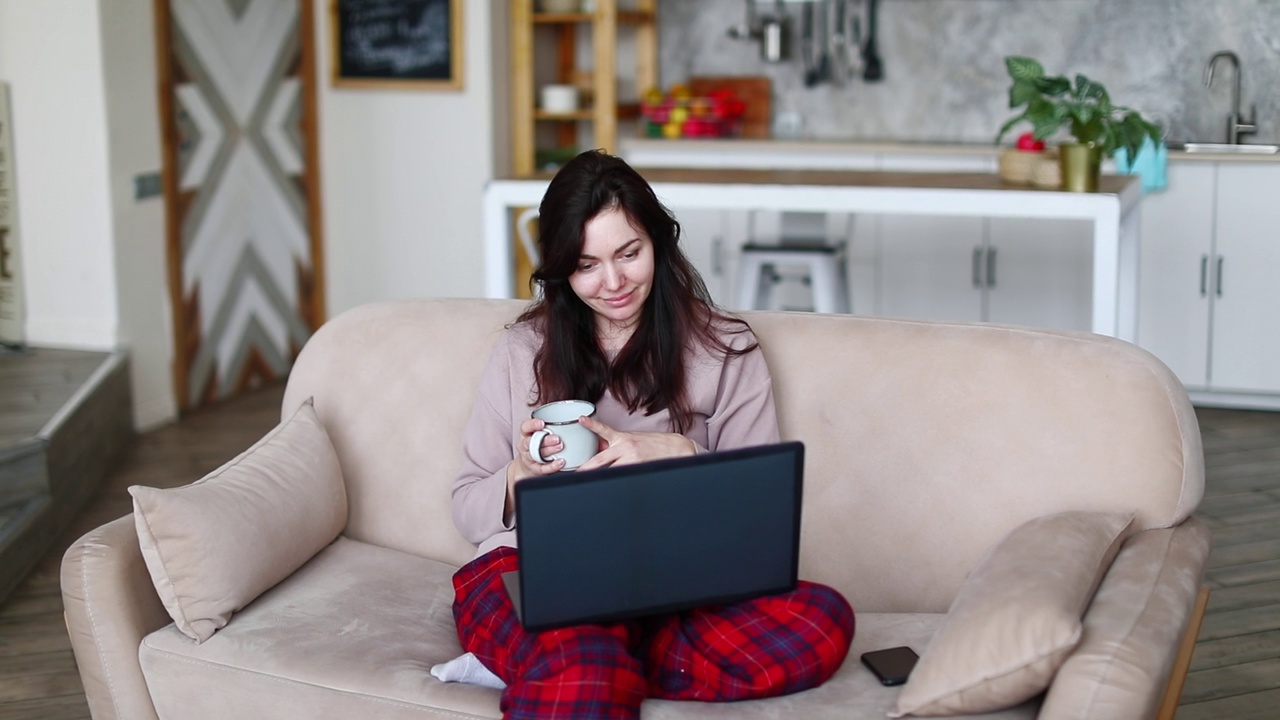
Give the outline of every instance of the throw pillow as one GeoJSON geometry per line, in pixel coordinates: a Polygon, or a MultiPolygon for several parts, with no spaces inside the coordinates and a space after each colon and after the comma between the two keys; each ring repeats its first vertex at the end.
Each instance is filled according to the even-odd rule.
{"type": "Polygon", "coordinates": [[[144,559],[159,596],[179,630],[201,643],[227,624],[232,614],[294,572],[335,538],[346,525],[347,499],[336,453],[309,400],[292,415],[244,453],[191,485],[167,489],[133,486],[128,489],[133,498],[135,522],[144,559]]]}
{"type": "Polygon", "coordinates": [[[1134,514],[1078,512],[1065,512],[1034,519],[1015,529],[982,559],[960,589],[943,624],[921,656],[899,696],[896,711],[889,716],[972,714],[996,711],[1016,705],[1044,691],[1063,662],[1081,639],[1082,617],[1100,581],[1130,530],[1134,514]]]}

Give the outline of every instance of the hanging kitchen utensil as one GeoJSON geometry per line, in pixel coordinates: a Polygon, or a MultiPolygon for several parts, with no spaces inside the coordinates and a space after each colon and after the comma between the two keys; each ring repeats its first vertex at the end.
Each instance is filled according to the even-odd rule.
{"type": "Polygon", "coordinates": [[[828,0],[815,0],[814,5],[817,22],[815,28],[816,43],[818,50],[818,56],[816,60],[817,70],[817,83],[829,82],[831,76],[830,63],[831,37],[831,26],[828,0]]]}
{"type": "Polygon", "coordinates": [[[883,79],[883,68],[881,60],[878,54],[877,41],[877,21],[879,0],[868,0],[867,31],[866,43],[863,48],[863,79],[869,82],[875,82],[883,79]]]}
{"type": "Polygon", "coordinates": [[[860,33],[859,20],[849,12],[849,0],[834,0],[830,58],[831,56],[831,81],[838,87],[843,87],[856,75],[860,65],[854,49],[860,42],[860,33]]]}
{"type": "Polygon", "coordinates": [[[819,81],[816,52],[817,40],[816,36],[815,19],[816,10],[813,3],[806,2],[802,11],[801,52],[804,71],[804,83],[806,87],[814,87],[819,81]]]}
{"type": "Polygon", "coordinates": [[[760,42],[761,59],[771,64],[787,60],[790,54],[791,18],[784,8],[782,0],[775,0],[775,15],[760,15],[756,11],[755,4],[756,0],[745,0],[746,10],[746,25],[731,26],[728,31],[728,35],[736,39],[748,39],[760,42]]]}

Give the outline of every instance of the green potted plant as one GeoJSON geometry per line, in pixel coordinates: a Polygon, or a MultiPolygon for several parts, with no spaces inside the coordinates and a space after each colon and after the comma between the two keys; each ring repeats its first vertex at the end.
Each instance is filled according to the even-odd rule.
{"type": "Polygon", "coordinates": [[[1032,125],[1035,138],[1041,140],[1049,138],[1065,126],[1076,143],[1060,145],[1059,154],[1064,190],[1096,191],[1102,156],[1109,157],[1122,147],[1133,160],[1146,139],[1159,143],[1164,137],[1160,126],[1145,119],[1136,110],[1113,104],[1104,86],[1080,74],[1076,74],[1074,86],[1065,76],[1047,76],[1042,65],[1034,59],[1021,56],[1007,56],[1004,61],[1012,83],[1009,92],[1009,107],[1023,110],[1003,125],[996,139],[997,144],[1011,128],[1024,120],[1032,125]]]}

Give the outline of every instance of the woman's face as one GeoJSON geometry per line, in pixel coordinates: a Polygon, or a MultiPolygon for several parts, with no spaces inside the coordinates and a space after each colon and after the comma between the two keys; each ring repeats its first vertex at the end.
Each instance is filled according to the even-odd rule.
{"type": "Polygon", "coordinates": [[[595,312],[598,331],[604,336],[614,336],[622,330],[628,336],[639,319],[651,290],[654,273],[654,256],[652,239],[641,229],[633,227],[626,213],[619,206],[605,209],[589,220],[584,227],[584,240],[576,271],[569,277],[569,284],[577,296],[595,312]]]}

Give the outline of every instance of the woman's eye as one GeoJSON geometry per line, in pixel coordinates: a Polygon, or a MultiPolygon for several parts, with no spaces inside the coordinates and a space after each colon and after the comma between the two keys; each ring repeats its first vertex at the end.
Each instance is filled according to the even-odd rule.
{"type": "Polygon", "coordinates": [[[623,255],[624,259],[631,259],[635,258],[638,254],[639,250],[633,250],[623,255]]]}
{"type": "Polygon", "coordinates": [[[586,263],[580,264],[577,268],[579,272],[585,272],[589,271],[595,267],[594,264],[586,263]]]}

